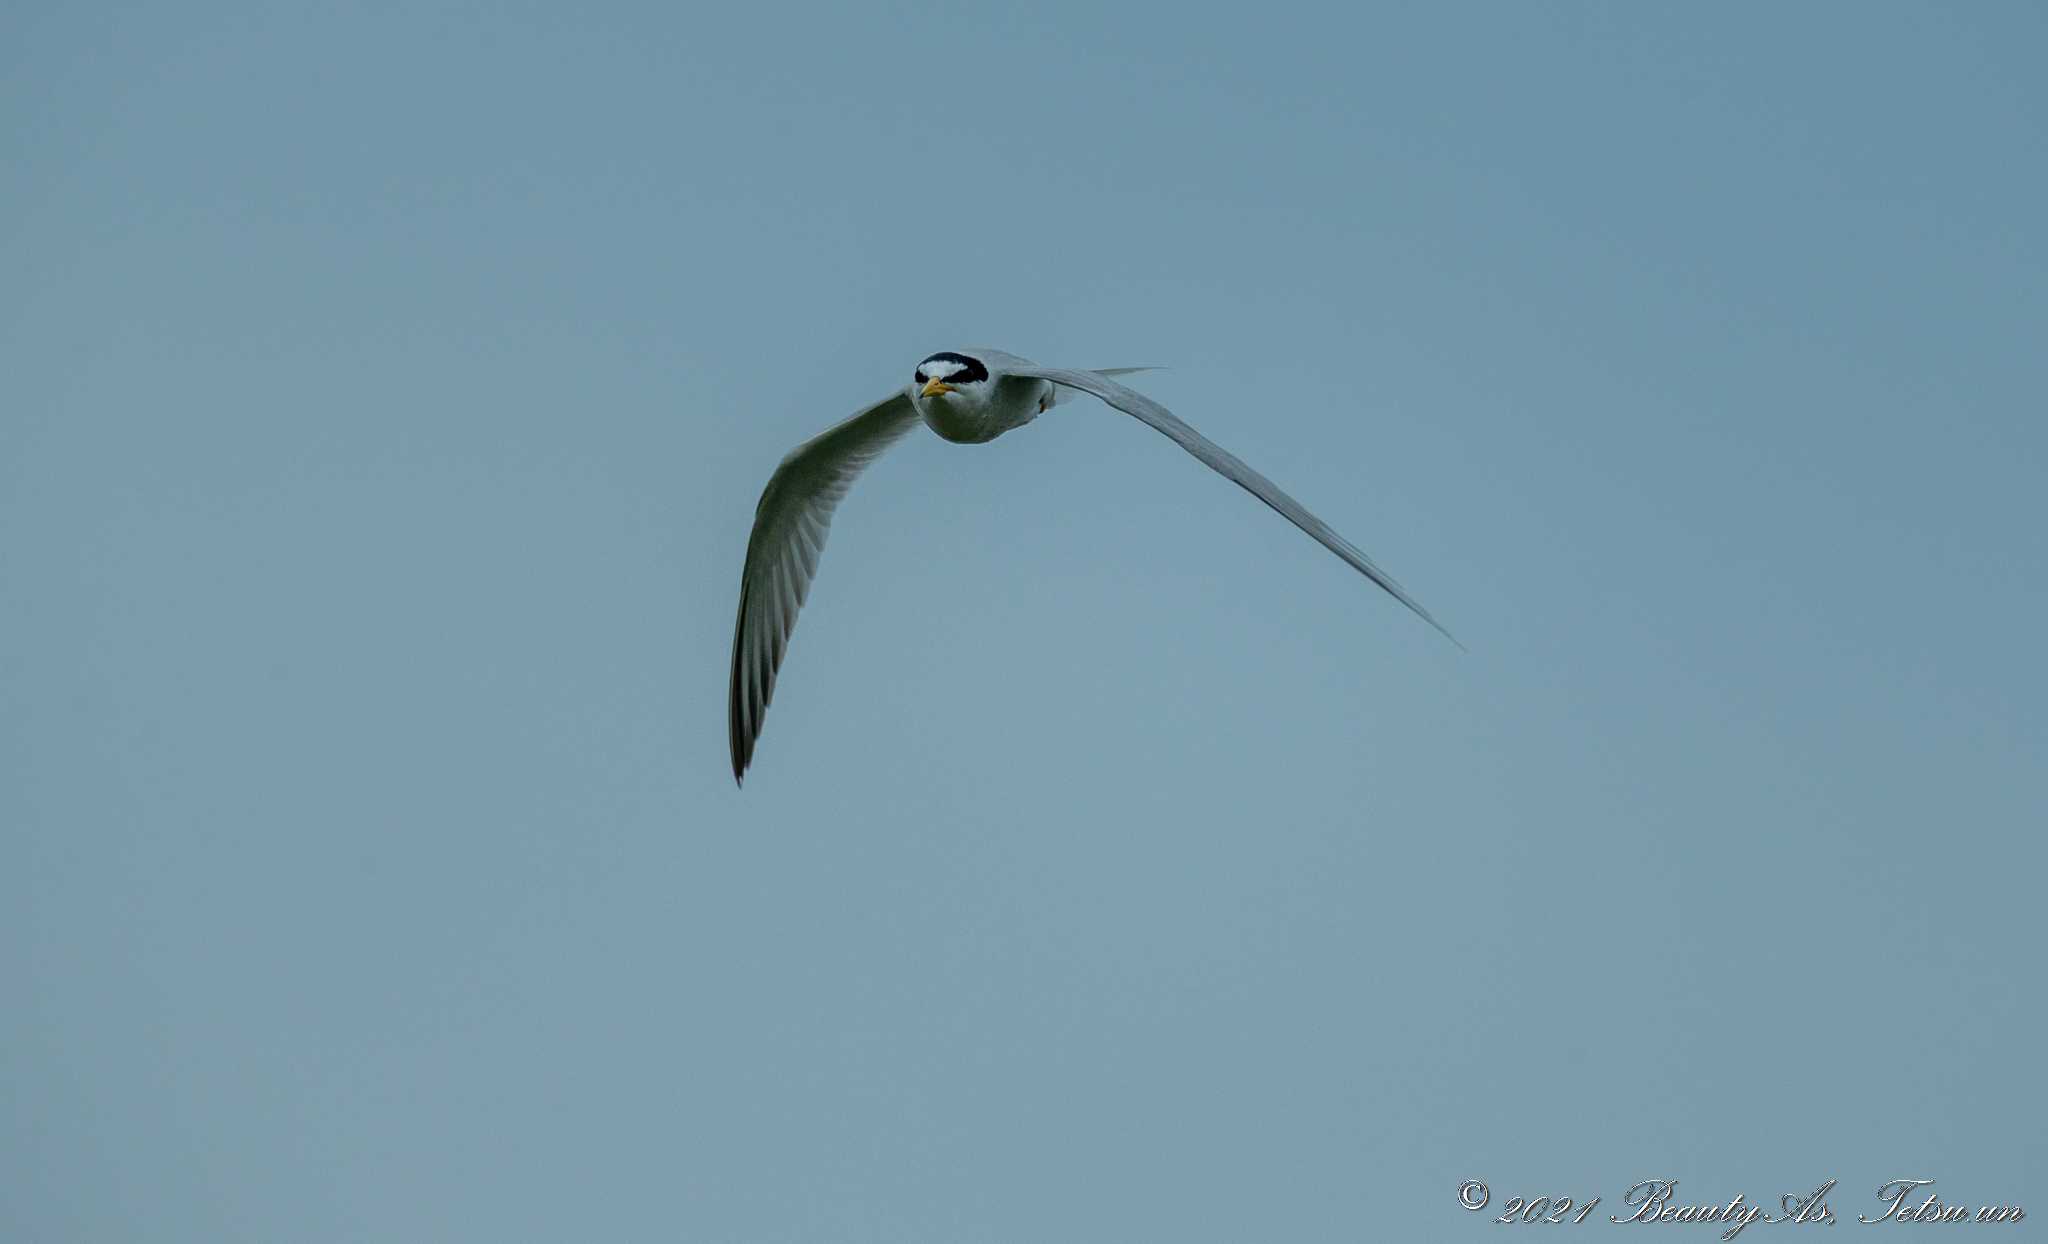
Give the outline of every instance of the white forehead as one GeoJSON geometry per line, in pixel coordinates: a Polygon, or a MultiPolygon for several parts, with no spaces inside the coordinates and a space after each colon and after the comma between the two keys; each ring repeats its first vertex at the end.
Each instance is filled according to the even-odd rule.
{"type": "Polygon", "coordinates": [[[965,364],[949,359],[931,359],[921,364],[920,369],[927,378],[942,379],[953,375],[965,369],[965,364]]]}

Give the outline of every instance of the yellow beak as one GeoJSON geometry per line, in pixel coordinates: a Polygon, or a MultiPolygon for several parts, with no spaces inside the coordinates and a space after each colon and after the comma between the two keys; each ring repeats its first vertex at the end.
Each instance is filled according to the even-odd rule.
{"type": "Polygon", "coordinates": [[[941,394],[954,392],[956,388],[938,379],[932,379],[925,384],[921,392],[921,396],[928,398],[941,394]]]}

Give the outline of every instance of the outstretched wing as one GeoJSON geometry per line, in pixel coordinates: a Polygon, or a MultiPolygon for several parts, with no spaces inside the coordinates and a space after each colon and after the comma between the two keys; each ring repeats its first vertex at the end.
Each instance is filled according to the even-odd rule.
{"type": "Polygon", "coordinates": [[[1097,372],[1043,367],[1021,363],[1005,368],[1012,375],[1043,380],[1089,394],[1155,428],[1197,458],[1262,501],[1384,589],[1457,645],[1458,641],[1437,620],[1367,556],[1268,479],[1225,450],[1212,443],[1157,402],[1097,372]]]}
{"type": "MultiPolygon", "coordinates": [[[[1093,375],[1113,378],[1161,369],[1156,366],[1138,366],[1132,367],[1097,369],[1090,369],[1093,375]]],[[[1051,404],[1057,406],[1078,395],[1078,391],[1056,387],[1051,404]]],[[[1015,368],[1006,368],[1011,372],[1015,374],[1015,368]]]]}
{"type": "Polygon", "coordinates": [[[863,468],[920,421],[907,394],[900,392],[838,424],[788,454],[765,486],[758,506],[743,569],[733,649],[729,701],[729,734],[734,777],[740,783],[750,762],[790,636],[817,568],[835,509],[863,468]]]}

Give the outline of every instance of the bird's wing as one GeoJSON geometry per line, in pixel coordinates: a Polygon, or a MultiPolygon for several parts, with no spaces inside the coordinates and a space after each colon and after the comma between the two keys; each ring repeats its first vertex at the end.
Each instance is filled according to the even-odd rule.
{"type": "Polygon", "coordinates": [[[1212,443],[1157,402],[1097,372],[1055,368],[1020,363],[1006,369],[1011,375],[1039,379],[1092,395],[1158,430],[1197,458],[1262,501],[1391,594],[1456,645],[1457,639],[1366,555],[1268,479],[1225,450],[1212,443]]]}
{"type": "MultiPolygon", "coordinates": [[[[1097,369],[1090,369],[1093,375],[1105,377],[1118,377],[1160,369],[1155,366],[1132,367],[1097,369]]],[[[1077,396],[1083,396],[1076,390],[1072,390],[1062,387],[1056,387],[1051,405],[1057,406],[1077,396]]],[[[1022,360],[1018,360],[1018,366],[1032,366],[1022,360]]],[[[1017,375],[1015,367],[1005,369],[1017,375]]]]}
{"type": "Polygon", "coordinates": [[[735,779],[740,782],[750,762],[790,635],[817,568],[835,509],[861,471],[920,420],[907,394],[899,392],[820,434],[786,456],[765,487],[757,509],[742,576],[732,658],[729,704],[730,749],[735,779]]]}

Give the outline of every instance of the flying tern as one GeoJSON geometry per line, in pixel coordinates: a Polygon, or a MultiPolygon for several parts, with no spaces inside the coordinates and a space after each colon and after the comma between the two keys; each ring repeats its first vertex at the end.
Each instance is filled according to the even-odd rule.
{"type": "Polygon", "coordinates": [[[893,443],[921,422],[946,441],[981,444],[1024,425],[1074,394],[1090,395],[1150,426],[1289,520],[1456,643],[1431,614],[1360,550],[1257,471],[1202,436],[1160,404],[1122,384],[1115,378],[1149,368],[1082,370],[1047,367],[993,348],[933,353],[917,365],[911,383],[801,445],[786,456],[770,478],[759,501],[742,571],[729,689],[729,737],[734,780],[744,781],[791,633],[815,575],[834,511],[858,475],[893,443]]]}

